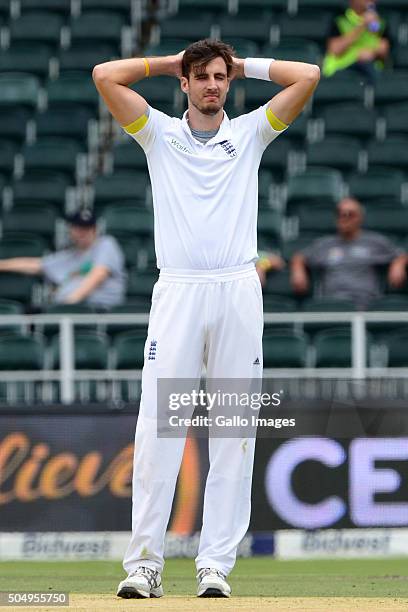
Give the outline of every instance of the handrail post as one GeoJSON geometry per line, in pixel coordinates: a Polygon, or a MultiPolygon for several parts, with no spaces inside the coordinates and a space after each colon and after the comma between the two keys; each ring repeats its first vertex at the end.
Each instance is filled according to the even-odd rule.
{"type": "Polygon", "coordinates": [[[72,320],[68,317],[63,317],[60,321],[60,380],[61,402],[68,405],[74,401],[74,342],[73,325],[72,320]]]}
{"type": "Polygon", "coordinates": [[[366,376],[366,323],[364,317],[360,312],[353,315],[352,322],[352,367],[353,373],[352,375],[354,379],[364,379],[366,376]]]}

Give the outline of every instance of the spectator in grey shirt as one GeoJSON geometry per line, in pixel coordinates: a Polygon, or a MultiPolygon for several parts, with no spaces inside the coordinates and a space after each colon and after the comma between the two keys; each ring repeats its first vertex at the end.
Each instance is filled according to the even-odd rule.
{"type": "Polygon", "coordinates": [[[110,236],[98,236],[95,217],[90,211],[84,209],[67,218],[70,225],[69,232],[72,246],[61,251],[41,257],[22,257],[0,260],[0,272],[17,272],[25,274],[37,275],[41,274],[56,287],[52,299],[57,303],[72,304],[82,302],[98,307],[109,307],[122,303],[124,298],[126,277],[124,267],[124,256],[116,240],[110,236]]]}
{"type": "Polygon", "coordinates": [[[356,200],[350,197],[342,200],[337,207],[337,235],[324,237],[316,240],[309,246],[293,256],[291,263],[291,282],[296,293],[306,293],[309,287],[308,268],[317,272],[318,278],[318,297],[345,299],[352,300],[358,309],[365,309],[371,300],[380,296],[380,282],[378,266],[389,264],[388,273],[388,283],[395,288],[401,287],[406,282],[406,273],[407,255],[395,246],[385,237],[380,234],[361,229],[364,213],[363,206],[356,200]]]}

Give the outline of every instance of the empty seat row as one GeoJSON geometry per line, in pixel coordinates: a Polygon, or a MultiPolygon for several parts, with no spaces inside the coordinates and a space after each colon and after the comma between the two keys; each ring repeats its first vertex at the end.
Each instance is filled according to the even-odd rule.
{"type": "MultiPolygon", "coordinates": [[[[318,331],[312,341],[306,333],[287,330],[276,330],[266,329],[263,339],[264,368],[302,368],[306,367],[329,368],[349,368],[352,364],[352,343],[350,330],[345,328],[318,331]]],[[[99,370],[110,368],[121,370],[131,370],[143,368],[146,337],[146,329],[136,331],[121,332],[114,337],[110,346],[109,336],[100,332],[88,331],[76,332],[74,336],[74,365],[76,369],[99,370]]],[[[32,336],[8,333],[0,336],[0,370],[23,371],[27,370],[58,369],[60,365],[60,340],[58,335],[53,336],[47,346],[43,337],[38,335],[32,336]]],[[[401,342],[402,338],[408,339],[408,328],[402,328],[395,332],[390,332],[383,336],[381,343],[385,350],[385,366],[394,367],[406,367],[408,363],[408,352],[407,343],[401,342]]],[[[367,340],[367,349],[369,358],[373,343],[369,333],[367,340]]]]}

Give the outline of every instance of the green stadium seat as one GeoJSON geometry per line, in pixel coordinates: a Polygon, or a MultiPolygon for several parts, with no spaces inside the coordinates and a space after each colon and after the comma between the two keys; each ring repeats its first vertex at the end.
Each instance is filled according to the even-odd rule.
{"type": "Polygon", "coordinates": [[[368,161],[369,167],[373,165],[378,166],[384,166],[391,167],[395,169],[400,169],[406,172],[408,165],[408,137],[389,136],[384,142],[378,142],[374,141],[369,143],[367,147],[368,161]]]}
{"type": "Polygon", "coordinates": [[[14,170],[15,157],[19,150],[17,143],[11,140],[2,139],[0,142],[0,173],[4,176],[10,177],[13,174],[14,170]]]}
{"type": "MultiPolygon", "coordinates": [[[[135,300],[116,306],[110,309],[109,314],[145,314],[149,313],[151,304],[151,298],[147,295],[146,297],[135,300]]],[[[106,324],[106,332],[109,337],[113,338],[124,332],[131,332],[135,335],[139,335],[145,339],[147,336],[147,325],[143,324],[144,325],[133,323],[122,323],[118,324],[106,324]]]]}
{"type": "MultiPolygon", "coordinates": [[[[74,363],[76,369],[82,369],[101,370],[106,369],[108,362],[108,341],[106,335],[98,332],[85,331],[79,332],[74,333],[74,363]]],[[[51,355],[53,366],[57,370],[60,366],[60,353],[59,348],[60,340],[58,334],[51,339],[51,355]]]]}
{"type": "Polygon", "coordinates": [[[144,248],[145,238],[146,237],[132,234],[117,232],[116,236],[115,236],[119,243],[125,258],[125,266],[128,267],[140,266],[140,260],[142,259],[146,260],[147,258],[144,254],[144,248]]]}
{"type": "Polygon", "coordinates": [[[278,21],[281,37],[295,37],[309,39],[318,43],[324,47],[329,34],[331,23],[331,16],[330,12],[319,10],[301,10],[295,15],[281,14],[278,21]]]}
{"type": "MultiPolygon", "coordinates": [[[[372,301],[369,305],[367,310],[373,312],[408,312],[408,295],[401,295],[395,294],[393,295],[386,295],[372,301]]],[[[384,335],[390,332],[404,327],[404,323],[400,321],[398,322],[373,322],[367,323],[367,329],[373,337],[375,339],[380,341],[384,335]]]]}
{"type": "Polygon", "coordinates": [[[94,207],[99,208],[113,201],[130,200],[140,201],[146,199],[146,193],[149,182],[149,178],[147,172],[142,172],[119,170],[112,175],[107,175],[99,176],[95,179],[94,186],[95,193],[94,196],[94,207]]]}
{"type": "Polygon", "coordinates": [[[268,57],[273,57],[281,60],[290,61],[301,61],[311,63],[319,63],[321,55],[321,51],[318,45],[312,41],[301,38],[281,38],[278,46],[270,45],[269,44],[263,47],[263,56],[268,57]]]}
{"type": "Polygon", "coordinates": [[[34,287],[37,281],[34,277],[19,274],[9,273],[2,273],[0,276],[0,299],[4,298],[14,300],[26,304],[30,304],[32,301],[34,287]]]}
{"type": "Polygon", "coordinates": [[[297,309],[297,302],[293,299],[272,295],[264,294],[263,297],[264,312],[280,313],[295,312],[297,309]]]}
{"type": "Polygon", "coordinates": [[[308,340],[304,334],[286,330],[276,331],[278,330],[271,330],[263,335],[263,360],[265,368],[301,368],[306,366],[308,344],[308,340]]]}
{"type": "Polygon", "coordinates": [[[235,35],[233,36],[223,37],[223,41],[231,45],[235,51],[236,56],[241,58],[250,57],[255,57],[259,56],[259,45],[253,40],[248,40],[248,38],[241,38],[235,35]]]}
{"type": "Polygon", "coordinates": [[[52,108],[63,105],[65,108],[67,104],[82,105],[96,112],[99,102],[98,94],[91,77],[91,73],[87,74],[79,71],[78,72],[66,73],[62,74],[57,80],[48,82],[47,87],[47,92],[49,107],[52,108]]]}
{"type": "Polygon", "coordinates": [[[407,46],[403,46],[401,45],[396,48],[394,55],[394,63],[395,67],[399,69],[408,70],[408,48],[407,46]]]}
{"type": "Polygon", "coordinates": [[[264,10],[271,10],[286,11],[288,8],[288,0],[238,0],[238,13],[253,11],[254,13],[259,15],[259,11],[264,10]]]}
{"type": "Polygon", "coordinates": [[[14,236],[8,231],[6,235],[1,238],[0,243],[0,259],[4,259],[18,257],[41,257],[45,252],[47,248],[47,244],[41,236],[35,237],[26,236],[22,233],[15,233],[14,236]]]}
{"type": "Polygon", "coordinates": [[[126,20],[122,15],[113,13],[112,11],[105,11],[100,10],[96,11],[88,11],[70,20],[70,26],[71,40],[73,45],[82,42],[83,40],[114,44],[116,51],[121,56],[121,41],[122,29],[126,24],[126,20]]]}
{"type": "Polygon", "coordinates": [[[72,71],[84,71],[91,74],[95,65],[114,59],[117,55],[117,53],[115,45],[104,43],[95,44],[91,49],[85,40],[84,42],[77,42],[73,48],[60,50],[58,58],[59,68],[60,75],[72,71]]]}
{"type": "Polygon", "coordinates": [[[320,368],[326,368],[343,367],[347,368],[351,367],[351,331],[348,329],[334,329],[319,332],[314,339],[315,353],[315,367],[320,368]]]}
{"type": "Polygon", "coordinates": [[[107,206],[104,210],[103,215],[106,225],[106,232],[115,236],[119,234],[123,236],[126,233],[141,236],[153,236],[153,216],[152,211],[127,204],[118,204],[113,206],[107,206]]]}
{"type": "Polygon", "coordinates": [[[10,15],[10,0],[0,0],[0,19],[2,19],[7,20],[10,15]]]}
{"type": "Polygon", "coordinates": [[[131,87],[147,100],[147,102],[153,106],[162,103],[169,103],[174,101],[176,91],[180,89],[179,85],[175,79],[170,77],[162,77],[158,80],[153,79],[149,80],[147,79],[137,83],[131,87]]]}
{"type": "Polygon", "coordinates": [[[215,14],[222,13],[229,13],[229,0],[179,0],[178,5],[179,13],[184,13],[188,10],[194,11],[194,13],[201,11],[210,11],[215,14]]]}
{"type": "Polygon", "coordinates": [[[279,138],[279,142],[273,143],[264,151],[261,162],[261,168],[271,170],[276,180],[282,179],[287,170],[289,153],[293,149],[289,139],[285,139],[285,135],[281,135],[279,138]]]}
{"type": "Polygon", "coordinates": [[[159,44],[152,44],[147,46],[145,50],[145,56],[164,55],[171,55],[176,54],[186,48],[193,40],[189,38],[175,38],[171,39],[167,38],[159,44]]]}
{"type": "MultiPolygon", "coordinates": [[[[309,298],[302,303],[302,310],[305,312],[318,312],[322,313],[339,312],[352,312],[356,310],[355,305],[351,300],[345,300],[330,298],[309,298]]],[[[335,330],[339,328],[339,326],[344,327],[347,323],[340,324],[321,321],[309,322],[303,324],[303,330],[311,336],[324,330],[335,330]]]]}
{"type": "MultiPolygon", "coordinates": [[[[0,315],[17,315],[24,314],[24,310],[21,303],[13,300],[5,299],[0,299],[0,315]]],[[[13,333],[21,334],[23,330],[21,325],[9,324],[5,325],[0,325],[0,335],[8,334],[13,333]]],[[[2,241],[0,243],[0,252],[1,254],[2,241]]]]}
{"type": "Polygon", "coordinates": [[[222,39],[232,37],[246,38],[262,45],[269,42],[271,34],[272,18],[272,14],[269,12],[262,12],[262,14],[251,17],[250,16],[242,17],[238,14],[237,16],[225,16],[220,18],[218,22],[220,29],[222,39]]]}
{"type": "Polygon", "coordinates": [[[306,114],[301,114],[290,124],[288,128],[285,132],[284,139],[289,139],[293,146],[297,148],[303,148],[303,145],[306,140],[307,136],[308,118],[306,114]]]}
{"type": "Polygon", "coordinates": [[[397,72],[384,72],[379,79],[378,83],[375,84],[374,90],[375,102],[376,106],[379,106],[396,102],[405,102],[408,98],[408,71],[399,71],[397,72]]]}
{"type": "Polygon", "coordinates": [[[408,336],[408,328],[400,326],[400,329],[394,332],[391,332],[383,337],[383,342],[387,349],[388,355],[388,367],[407,367],[408,363],[408,350],[407,346],[408,336]]]}
{"type": "MultiPolygon", "coordinates": [[[[264,313],[289,313],[297,311],[297,304],[295,300],[290,298],[273,295],[264,294],[263,295],[263,307],[264,313]]],[[[294,324],[264,322],[264,336],[268,335],[272,331],[294,331],[294,324]]]]}
{"type": "Polygon", "coordinates": [[[357,139],[345,136],[328,136],[322,142],[309,143],[306,150],[307,162],[308,167],[313,166],[322,166],[326,165],[337,169],[344,173],[354,171],[359,165],[361,147],[360,143],[357,139]]]}
{"type": "Polygon", "coordinates": [[[154,285],[157,281],[158,277],[158,270],[148,271],[141,271],[134,268],[129,271],[127,293],[129,301],[133,301],[134,298],[147,297],[151,297],[154,285]]]}
{"type": "Polygon", "coordinates": [[[26,139],[27,126],[27,122],[31,116],[31,112],[29,110],[22,108],[3,108],[0,117],[0,132],[2,140],[12,141],[19,145],[26,139]]]}
{"type": "Polygon", "coordinates": [[[300,205],[308,203],[325,201],[330,202],[334,205],[340,200],[343,190],[342,174],[337,170],[328,168],[315,168],[308,168],[304,173],[289,177],[287,184],[287,212],[292,212],[300,205]]]}
{"type": "Polygon", "coordinates": [[[52,109],[39,113],[35,116],[35,125],[37,138],[42,139],[52,136],[73,138],[83,145],[87,145],[88,137],[89,122],[92,118],[93,114],[89,109],[80,108],[73,114],[70,108],[59,108],[52,109]]]}
{"type": "Polygon", "coordinates": [[[56,221],[58,217],[58,210],[51,204],[35,205],[37,206],[19,204],[3,214],[2,221],[3,230],[9,232],[33,232],[43,237],[49,244],[53,243],[56,221]]]}
{"type": "Polygon", "coordinates": [[[280,213],[275,210],[259,209],[258,214],[258,233],[269,238],[279,241],[280,235],[281,237],[282,219],[280,213]]]}
{"type": "Polygon", "coordinates": [[[243,89],[244,95],[244,102],[245,106],[249,111],[264,105],[277,93],[283,89],[273,83],[254,79],[249,80],[244,80],[242,86],[240,82],[239,86],[243,89]]]}
{"type": "MultiPolygon", "coordinates": [[[[74,315],[95,315],[95,310],[92,306],[85,303],[78,303],[76,304],[51,304],[43,309],[44,314],[59,315],[71,314],[74,315]]],[[[46,338],[53,337],[59,333],[60,327],[57,323],[55,324],[41,324],[37,325],[37,329],[43,333],[46,338]]],[[[82,334],[84,331],[95,330],[95,323],[90,323],[85,325],[81,325],[75,328],[75,334],[80,333],[82,334]]]]}
{"type": "Polygon", "coordinates": [[[344,12],[348,5],[346,0],[298,0],[298,6],[304,9],[321,9],[325,11],[331,11],[339,14],[344,12]]]}
{"type": "Polygon", "coordinates": [[[36,108],[38,103],[40,88],[40,84],[37,77],[26,73],[0,73],[0,109],[3,107],[26,108],[32,110],[36,108]]]}
{"type": "Polygon", "coordinates": [[[259,170],[258,177],[258,195],[260,200],[263,199],[266,201],[268,201],[270,197],[270,187],[274,182],[273,175],[271,171],[264,168],[259,170]]]}
{"type": "Polygon", "coordinates": [[[117,335],[114,341],[114,349],[116,369],[141,369],[144,364],[144,349],[146,341],[146,332],[134,331],[128,331],[117,335]]]}
{"type": "Polygon", "coordinates": [[[18,41],[28,43],[45,43],[55,50],[59,46],[60,42],[61,29],[64,24],[63,16],[55,13],[41,10],[41,11],[30,12],[22,14],[19,18],[11,21],[9,26],[10,30],[10,38],[12,44],[18,41]]]}
{"type": "Polygon", "coordinates": [[[0,53],[0,72],[24,72],[32,74],[42,79],[47,78],[49,71],[49,66],[52,53],[47,44],[15,43],[12,47],[0,53]]]}
{"type": "Polygon", "coordinates": [[[132,18],[132,8],[133,0],[81,0],[81,12],[85,13],[89,11],[100,10],[106,11],[108,13],[113,12],[121,15],[128,20],[132,18]]]}
{"type": "Polygon", "coordinates": [[[408,209],[393,209],[389,206],[376,206],[368,209],[365,216],[363,226],[369,230],[390,235],[404,235],[408,234],[408,209]]]}
{"type": "Polygon", "coordinates": [[[404,181],[404,175],[401,171],[390,168],[370,168],[366,174],[353,173],[348,180],[349,190],[352,195],[366,204],[370,204],[382,199],[389,199],[391,203],[397,203],[401,201],[402,188],[404,181]]]}
{"type": "Polygon", "coordinates": [[[7,336],[0,336],[0,370],[12,371],[13,370],[42,370],[44,362],[44,348],[43,343],[40,338],[15,334],[7,336]]]}
{"type": "Polygon", "coordinates": [[[122,142],[115,145],[112,150],[113,158],[113,167],[115,171],[124,169],[128,170],[147,171],[147,163],[145,154],[142,148],[136,144],[133,140],[126,142],[122,142]]]}
{"type": "Polygon", "coordinates": [[[317,233],[314,235],[309,233],[306,235],[302,235],[295,239],[289,240],[282,243],[281,248],[281,255],[285,261],[289,262],[295,253],[297,253],[305,248],[311,244],[315,239],[320,238],[323,234],[317,233]]]}
{"type": "Polygon", "coordinates": [[[300,205],[297,212],[299,224],[299,233],[308,232],[331,233],[336,233],[336,222],[335,209],[331,207],[329,208],[316,206],[313,208],[307,205],[300,205]]]}
{"type": "Polygon", "coordinates": [[[290,271],[286,268],[279,271],[272,271],[268,274],[266,284],[264,288],[264,294],[268,294],[276,296],[288,297],[292,299],[296,299],[291,283],[290,278],[290,271]]]}
{"type": "Polygon", "coordinates": [[[52,170],[60,172],[73,181],[75,180],[77,169],[77,157],[83,150],[82,146],[78,144],[75,140],[68,138],[47,137],[37,141],[34,143],[23,147],[22,152],[25,171],[42,170],[52,170]]]}
{"type": "Polygon", "coordinates": [[[394,104],[383,108],[383,114],[386,124],[386,129],[387,135],[405,136],[408,135],[408,104],[406,103],[394,104]]]}
{"type": "Polygon", "coordinates": [[[405,0],[381,0],[381,10],[388,9],[395,9],[406,10],[406,4],[405,0]]]}
{"type": "Polygon", "coordinates": [[[314,93],[313,100],[313,109],[317,117],[323,107],[329,104],[335,104],[348,102],[364,104],[365,98],[365,86],[362,82],[358,74],[349,73],[342,71],[329,78],[322,78],[314,93]]]}
{"type": "Polygon", "coordinates": [[[71,8],[71,0],[19,0],[20,9],[22,13],[31,12],[40,10],[41,11],[53,12],[59,14],[64,17],[70,16],[71,8]]]}
{"type": "Polygon", "coordinates": [[[364,140],[370,138],[375,138],[376,132],[377,114],[375,110],[366,108],[361,104],[346,103],[344,104],[334,104],[324,109],[320,115],[324,122],[325,135],[346,135],[355,137],[364,140]]]}
{"type": "Polygon", "coordinates": [[[15,180],[12,184],[13,202],[18,205],[21,202],[31,202],[34,204],[38,202],[52,204],[58,207],[59,211],[63,211],[65,207],[65,196],[67,187],[70,185],[70,181],[65,175],[55,171],[40,170],[34,171],[25,172],[23,177],[19,180],[15,180]]]}
{"type": "Polygon", "coordinates": [[[201,15],[199,19],[195,19],[178,15],[176,15],[169,19],[162,20],[160,23],[160,42],[164,44],[166,43],[166,39],[183,38],[187,31],[190,38],[198,40],[210,37],[213,20],[211,15],[201,15]]]}

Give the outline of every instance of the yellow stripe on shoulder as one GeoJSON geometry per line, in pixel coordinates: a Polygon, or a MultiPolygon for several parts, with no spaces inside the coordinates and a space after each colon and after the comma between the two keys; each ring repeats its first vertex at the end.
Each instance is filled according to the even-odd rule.
{"type": "Polygon", "coordinates": [[[276,131],[281,131],[287,128],[289,126],[283,122],[278,118],[277,118],[271,110],[269,106],[268,106],[266,110],[266,115],[269,122],[272,128],[276,131]]]}
{"type": "Polygon", "coordinates": [[[130,124],[122,128],[128,133],[132,134],[136,133],[142,129],[146,124],[148,120],[148,116],[144,113],[143,115],[130,124]]]}

